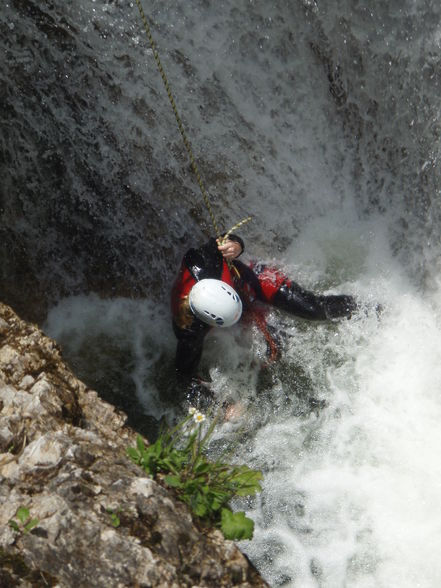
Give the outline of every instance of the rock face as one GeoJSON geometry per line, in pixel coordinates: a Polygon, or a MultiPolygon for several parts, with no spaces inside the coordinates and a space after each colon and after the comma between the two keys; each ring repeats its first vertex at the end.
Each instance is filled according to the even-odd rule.
{"type": "Polygon", "coordinates": [[[0,586],[120,587],[139,586],[147,587],[234,586],[268,586],[233,542],[225,541],[219,531],[198,528],[186,507],[161,486],[147,477],[125,455],[126,448],[135,443],[135,432],[125,426],[125,415],[99,399],[96,393],[75,378],[63,362],[56,344],[34,326],[21,320],[9,307],[0,303],[0,586]],[[39,522],[27,533],[16,513],[21,506],[27,508],[30,516],[39,522]],[[18,523],[18,532],[9,525],[11,518],[18,523]]]}

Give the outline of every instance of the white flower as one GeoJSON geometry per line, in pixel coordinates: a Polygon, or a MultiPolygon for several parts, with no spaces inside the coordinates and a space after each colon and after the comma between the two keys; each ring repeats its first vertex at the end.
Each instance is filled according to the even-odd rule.
{"type": "Polygon", "coordinates": [[[196,423],[200,423],[204,422],[206,418],[203,414],[199,412],[195,412],[193,415],[193,418],[196,423]]]}
{"type": "Polygon", "coordinates": [[[188,413],[191,415],[194,415],[196,413],[196,409],[195,407],[191,407],[188,409],[188,413]]]}

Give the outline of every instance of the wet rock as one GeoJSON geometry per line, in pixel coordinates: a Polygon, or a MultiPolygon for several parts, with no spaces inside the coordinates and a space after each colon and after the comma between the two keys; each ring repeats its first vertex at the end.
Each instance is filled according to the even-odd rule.
{"type": "Polygon", "coordinates": [[[169,491],[150,479],[126,457],[126,447],[135,444],[135,432],[125,426],[126,416],[99,399],[96,393],[77,380],[64,364],[56,344],[33,326],[19,319],[9,307],[0,304],[0,570],[0,585],[11,586],[108,587],[144,586],[175,588],[195,586],[266,586],[251,564],[232,542],[225,540],[219,531],[199,528],[184,504],[177,501],[169,491]],[[32,529],[25,529],[29,520],[21,521],[17,514],[19,507],[25,507],[36,522],[32,529]],[[19,529],[13,529],[9,523],[12,518],[19,529]]]}

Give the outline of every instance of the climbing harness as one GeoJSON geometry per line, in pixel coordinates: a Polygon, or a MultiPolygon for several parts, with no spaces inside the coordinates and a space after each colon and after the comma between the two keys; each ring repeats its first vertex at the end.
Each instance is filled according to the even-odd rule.
{"type": "MultiPolygon", "coordinates": [[[[183,124],[177,109],[169,83],[160,59],[151,31],[149,24],[142,7],[141,0],[136,0],[139,11],[151,48],[154,58],[161,76],[181,135],[191,163],[191,166],[197,180],[203,199],[205,205],[209,214],[217,237],[221,244],[225,242],[233,231],[251,220],[251,216],[241,221],[231,229],[222,237],[217,223],[206,191],[189,141],[186,134],[183,124]]],[[[228,263],[230,270],[232,266],[228,263]]]]}

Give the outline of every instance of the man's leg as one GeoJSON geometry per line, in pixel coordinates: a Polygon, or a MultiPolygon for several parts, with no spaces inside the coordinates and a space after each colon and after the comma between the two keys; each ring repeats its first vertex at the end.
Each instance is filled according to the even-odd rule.
{"type": "Polygon", "coordinates": [[[311,320],[322,320],[346,317],[350,317],[353,312],[358,308],[354,298],[348,295],[317,295],[310,291],[304,289],[294,282],[285,282],[279,289],[271,301],[275,306],[299,317],[311,320]]]}

